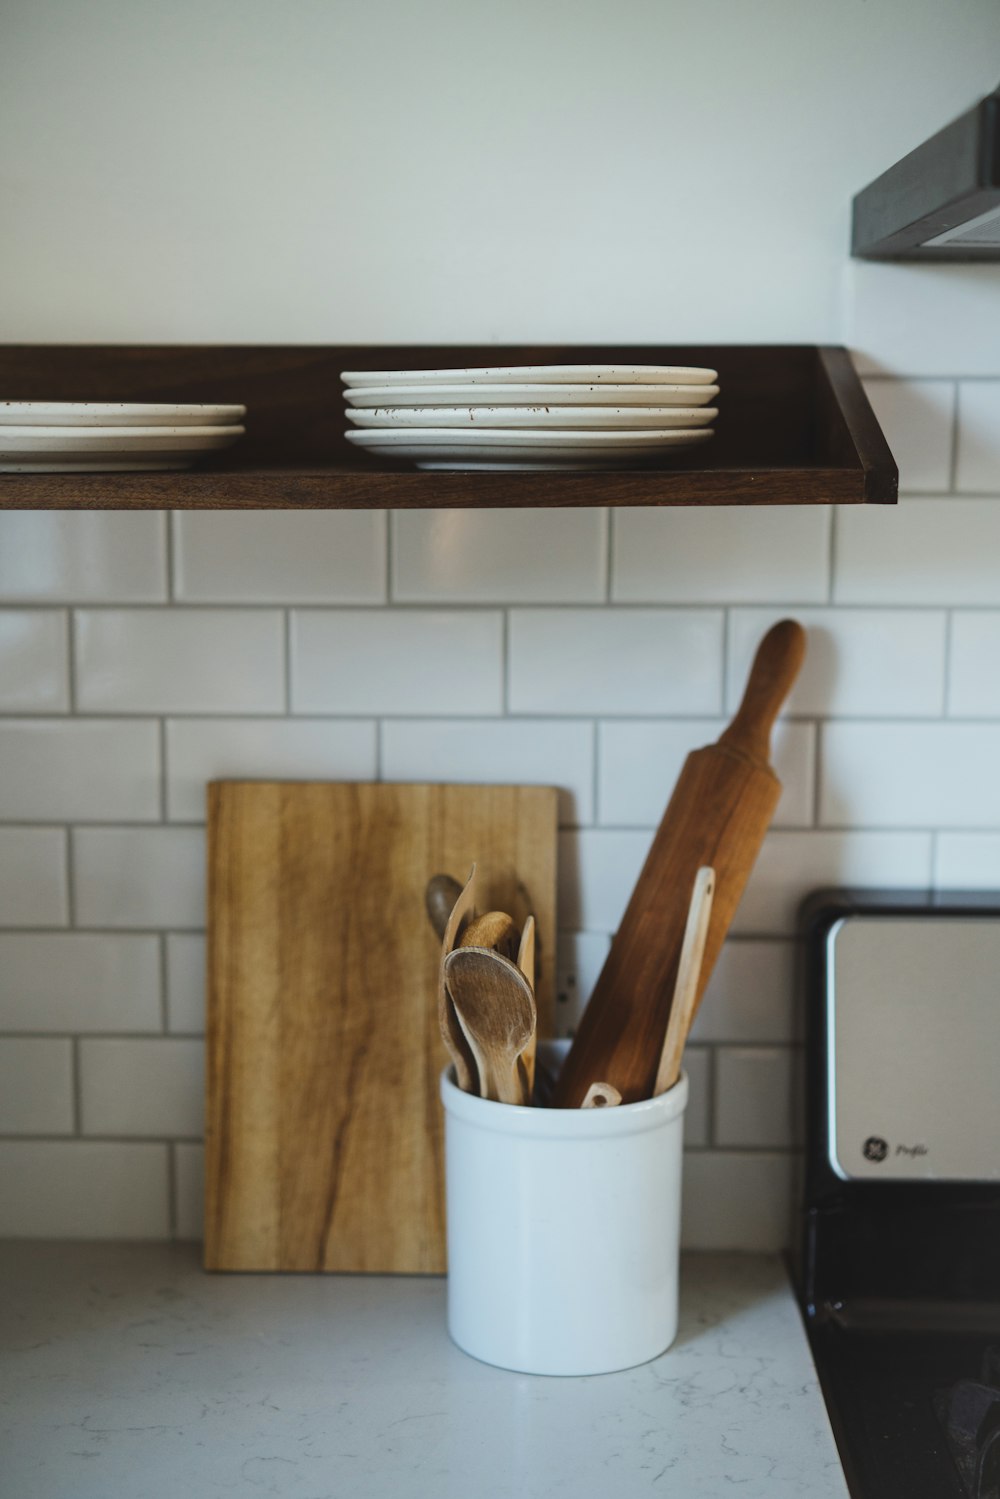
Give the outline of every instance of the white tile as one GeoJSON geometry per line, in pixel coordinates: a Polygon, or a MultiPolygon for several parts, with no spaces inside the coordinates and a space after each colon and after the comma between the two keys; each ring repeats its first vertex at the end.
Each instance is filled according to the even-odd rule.
{"type": "Polygon", "coordinates": [[[834,599],[843,604],[1000,606],[1000,570],[995,563],[1000,551],[1000,505],[994,499],[944,498],[903,500],[898,506],[845,506],[836,515],[834,599]]]}
{"type": "Polygon", "coordinates": [[[720,1047],[716,1053],[715,1142],[719,1147],[789,1147],[796,1143],[797,1124],[793,1095],[794,1053],[791,1047],[720,1047]]]}
{"type": "Polygon", "coordinates": [[[844,342],[857,352],[856,358],[864,372],[891,373],[913,376],[1000,375],[1000,355],[996,333],[1000,312],[1000,266],[885,263],[858,259],[845,261],[846,324],[844,342]]]}
{"type": "Polygon", "coordinates": [[[66,835],[62,829],[18,828],[0,828],[0,927],[40,927],[65,925],[68,919],[66,835]]]}
{"type": "Polygon", "coordinates": [[[1000,780],[996,777],[1000,750],[1000,725],[945,723],[881,724],[844,724],[830,724],[823,728],[820,820],[824,826],[943,827],[976,829],[1000,825],[1000,780]]]}
{"type": "MultiPolygon", "coordinates": [[[[786,703],[787,712],[794,714],[895,717],[941,714],[944,695],[946,617],[940,611],[852,610],[834,609],[793,611],[808,633],[805,663],[786,703]]],[[[789,612],[781,609],[731,611],[727,706],[734,712],[740,700],[757,646],[771,624],[789,612]]]]}
{"type": "Polygon", "coordinates": [[[952,619],[949,672],[948,712],[959,717],[1000,717],[1000,673],[996,670],[1000,657],[1000,612],[978,612],[956,611],[952,619]]]}
{"type": "Polygon", "coordinates": [[[69,1039],[41,1039],[22,1037],[0,1039],[0,1134],[50,1134],[73,1133],[73,1091],[72,1044],[69,1039]]]}
{"type": "Polygon", "coordinates": [[[0,933],[0,1031],[63,1031],[79,1033],[90,1031],[157,1031],[160,1027],[160,958],[158,938],[150,935],[64,932],[39,934],[0,933]]]}
{"type": "Polygon", "coordinates": [[[764,603],[776,597],[803,602],[825,602],[828,591],[830,516],[825,506],[624,508],[613,512],[613,551],[612,596],[616,601],[644,603],[764,603]]]}
{"type": "Polygon", "coordinates": [[[0,1142],[0,1235],[16,1238],[164,1239],[169,1233],[167,1148],[166,1144],[69,1141],[0,1142]]]}
{"type": "Polygon", "coordinates": [[[575,1033],[582,1011],[590,997],[606,958],[610,943],[610,936],[605,932],[561,931],[558,938],[557,956],[555,1030],[556,1037],[570,1037],[575,1033]]]}
{"type": "Polygon", "coordinates": [[[204,1209],[204,1146],[191,1143],[178,1143],[172,1146],[175,1162],[175,1235],[178,1240],[200,1240],[203,1235],[204,1209]]]}
{"type": "Polygon", "coordinates": [[[212,779],[341,780],[374,779],[376,771],[376,728],[372,721],[356,721],[222,718],[169,720],[166,727],[167,817],[183,821],[204,821],[206,813],[206,783],[212,779]]]}
{"type": "Polygon", "coordinates": [[[0,712],[65,712],[69,707],[68,644],[66,612],[61,610],[5,610],[0,610],[0,712]]]}
{"type": "Polygon", "coordinates": [[[502,617],[499,612],[394,609],[382,611],[341,610],[295,611],[291,615],[292,702],[295,713],[324,712],[367,714],[459,713],[473,715],[502,711],[502,617]]]}
{"type": "Polygon", "coordinates": [[[684,1050],[683,1067],[689,1082],[689,1096],[684,1116],[684,1148],[707,1147],[710,1141],[711,1053],[707,1047],[689,1046],[684,1050]]]}
{"type": "Polygon", "coordinates": [[[141,610],[79,610],[76,616],[77,697],[80,709],[111,712],[280,712],[284,705],[284,637],[282,615],[276,610],[170,608],[141,610]]]}
{"type": "Polygon", "coordinates": [[[155,821],[160,816],[159,729],[153,721],[14,719],[0,723],[0,817],[10,820],[57,821],[155,821]]]}
{"type": "Polygon", "coordinates": [[[795,948],[791,941],[745,940],[730,938],[723,946],[692,1027],[691,1039],[698,1042],[786,1043],[792,1041],[795,1030],[796,991],[795,948]]]}
{"type": "Polygon", "coordinates": [[[167,597],[165,516],[162,512],[40,511],[6,511],[0,515],[0,598],[14,602],[157,602],[167,597]]]}
{"type": "Polygon", "coordinates": [[[590,722],[493,720],[402,720],[386,720],[382,730],[382,779],[389,781],[466,782],[556,785],[561,789],[559,817],[562,826],[585,824],[593,820],[593,727],[590,722]]]}
{"type": "Polygon", "coordinates": [[[950,488],[955,396],[955,387],[952,381],[917,381],[890,379],[869,379],[864,382],[865,391],[899,468],[900,489],[906,492],[940,492],[950,488]]]}
{"type": "Polygon", "coordinates": [[[72,848],[77,923],[82,926],[118,928],[147,927],[205,928],[205,856],[204,831],[197,828],[155,828],[79,829],[73,833],[72,848]]]}
{"type": "Polygon", "coordinates": [[[972,833],[948,832],[937,835],[933,886],[940,889],[963,890],[977,889],[994,890],[1000,889],[1000,833],[972,833]]]}
{"type": "Polygon", "coordinates": [[[585,829],[560,833],[558,847],[558,916],[560,928],[608,933],[616,930],[653,838],[650,832],[585,829]]]}
{"type": "Polygon", "coordinates": [[[166,939],[166,974],[168,1029],[173,1033],[204,1034],[206,1019],[206,939],[202,935],[183,933],[170,933],[166,939]]]}
{"type": "Polygon", "coordinates": [[[924,888],[930,886],[931,858],[931,835],[927,833],[878,832],[776,831],[767,836],[730,929],[736,935],[776,936],[795,933],[799,906],[807,895],[826,886],[924,888]]]}
{"type": "Polygon", "coordinates": [[[382,603],[386,593],[386,513],[381,511],[199,511],[174,512],[174,597],[187,602],[308,603],[382,603]]]}
{"type": "Polygon", "coordinates": [[[711,1150],[685,1152],[682,1209],[682,1247],[688,1250],[727,1250],[777,1252],[788,1246],[795,1230],[792,1215],[792,1184],[794,1157],[789,1153],[726,1152],[711,1150]]]}
{"type": "Polygon", "coordinates": [[[510,711],[517,713],[593,713],[708,714],[718,712],[721,704],[723,614],[716,610],[603,609],[511,610],[509,625],[510,711]]]}
{"type": "Polygon", "coordinates": [[[167,1136],[201,1137],[204,1126],[204,1044],[201,1040],[173,1038],[117,1039],[83,1039],[79,1044],[82,1127],[84,1135],[167,1136]]]}
{"type": "MultiPolygon", "coordinates": [[[[599,725],[598,754],[598,816],[601,823],[619,826],[656,826],[660,822],[688,752],[716,741],[728,721],[722,718],[660,722],[642,721],[611,721],[599,725]]],[[[783,788],[774,821],[777,826],[811,826],[813,818],[815,746],[816,730],[813,724],[780,720],[773,735],[773,762],[783,788]]]]}
{"type": "Polygon", "coordinates": [[[393,597],[402,602],[479,603],[597,603],[605,598],[607,569],[607,512],[601,509],[537,509],[407,510],[394,514],[393,567],[393,597]]]}
{"type": "Polygon", "coordinates": [[[958,398],[958,452],[955,488],[960,491],[992,494],[1000,492],[1000,380],[960,382],[958,398]]]}

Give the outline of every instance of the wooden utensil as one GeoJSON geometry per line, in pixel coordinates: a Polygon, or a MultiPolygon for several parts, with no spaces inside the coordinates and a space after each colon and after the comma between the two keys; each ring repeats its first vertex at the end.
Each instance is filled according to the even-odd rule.
{"type": "Polygon", "coordinates": [[[499,1102],[524,1105],[530,1101],[530,1086],[526,1071],[518,1062],[536,1030],[536,1011],[532,989],[516,965],[492,950],[461,946],[448,954],[444,962],[445,982],[474,1057],[480,1079],[480,1096],[499,1102]]]}
{"type": "Polygon", "coordinates": [[[672,999],[666,1033],[653,1091],[654,1096],[664,1093],[675,1084],[680,1074],[683,1052],[694,1015],[715,887],[715,877],[713,868],[703,866],[696,875],[683,940],[675,988],[672,999]]]}
{"type": "Polygon", "coordinates": [[[477,917],[471,921],[459,939],[458,946],[474,946],[495,950],[512,961],[517,959],[521,934],[515,928],[512,918],[506,912],[492,911],[477,917]]]}
{"type": "Polygon", "coordinates": [[[696,999],[700,1001],[780,796],[781,785],[768,762],[771,725],[799,670],[805,652],[805,633],[797,621],[783,620],[768,632],[758,649],[739,711],[716,743],[691,753],[687,758],[581,1022],[554,1095],[555,1106],[579,1108],[591,1080],[602,1079],[616,1086],[627,1104],[652,1095],[675,984],[691,888],[698,868],[709,865],[716,870],[715,896],[696,999]]]}
{"type": "Polygon", "coordinates": [[[462,886],[454,877],[444,874],[440,874],[430,877],[425,890],[425,907],[432,927],[439,939],[443,938],[448,921],[456,903],[462,893],[462,886]]]}
{"type": "Polygon", "coordinates": [[[479,1094],[479,1080],[475,1058],[455,1010],[446,982],[444,965],[446,957],[456,946],[463,928],[473,924],[475,908],[477,865],[473,863],[465,887],[460,889],[447,920],[442,938],[441,955],[438,973],[438,1017],[441,1034],[454,1066],[457,1086],[463,1091],[479,1094]]]}
{"type": "Polygon", "coordinates": [[[605,1082],[595,1082],[590,1085],[582,1103],[581,1107],[585,1109],[611,1107],[621,1105],[621,1096],[617,1089],[605,1082]]]}
{"type": "MultiPolygon", "coordinates": [[[[535,989],[536,953],[536,925],[534,915],[529,915],[525,921],[517,956],[517,965],[531,987],[533,994],[535,989]]],[[[522,1062],[527,1074],[529,1097],[534,1094],[536,1054],[538,1031],[537,1025],[522,1055],[522,1062]]]]}
{"type": "MultiPolygon", "coordinates": [[[[476,891],[484,909],[516,910],[519,877],[529,884],[540,920],[554,930],[558,792],[551,788],[513,786],[223,782],[209,787],[209,948],[205,1267],[221,1270],[439,1273],[445,1269],[443,1126],[438,1077],[447,1060],[435,1003],[441,955],[420,901],[429,871],[467,871],[477,859],[476,891]]],[[[553,965],[544,959],[539,972],[538,1007],[548,1016],[553,1002],[553,965]]]]}

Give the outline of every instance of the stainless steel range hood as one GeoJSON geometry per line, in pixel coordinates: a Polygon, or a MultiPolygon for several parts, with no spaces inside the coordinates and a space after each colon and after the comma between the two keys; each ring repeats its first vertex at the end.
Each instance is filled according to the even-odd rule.
{"type": "Polygon", "coordinates": [[[974,261],[1000,260],[1000,88],[892,166],[853,199],[852,255],[875,259],[974,261]]]}

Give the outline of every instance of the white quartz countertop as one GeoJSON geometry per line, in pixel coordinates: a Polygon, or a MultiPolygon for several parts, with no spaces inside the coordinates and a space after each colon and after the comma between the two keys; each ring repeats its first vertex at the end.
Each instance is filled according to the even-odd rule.
{"type": "Polygon", "coordinates": [[[280,1495],[303,1499],[626,1499],[640,1495],[756,1499],[844,1499],[847,1490],[804,1334],[784,1268],[775,1257],[696,1255],[682,1261],[680,1331],[673,1349],[652,1363],[615,1375],[565,1379],[522,1376],[482,1365],[454,1348],[445,1331],[444,1281],[434,1278],[205,1275],[195,1246],[27,1243],[0,1243],[0,1493],[26,1499],[168,1499],[280,1495]]]}

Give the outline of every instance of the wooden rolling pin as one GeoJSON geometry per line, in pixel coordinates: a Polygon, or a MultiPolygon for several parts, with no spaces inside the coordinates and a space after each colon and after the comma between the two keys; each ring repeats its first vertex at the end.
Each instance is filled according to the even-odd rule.
{"type": "Polygon", "coordinates": [[[740,708],[717,742],[688,755],[580,1025],[555,1090],[554,1106],[580,1108],[591,1084],[599,1079],[616,1087],[626,1104],[652,1096],[674,991],[692,887],[699,867],[710,866],[715,870],[715,895],[698,987],[700,1001],[776,807],[782,787],[769,763],[772,725],[798,673],[805,653],[805,632],[797,622],[785,619],[769,630],[758,649],[740,708]]]}

